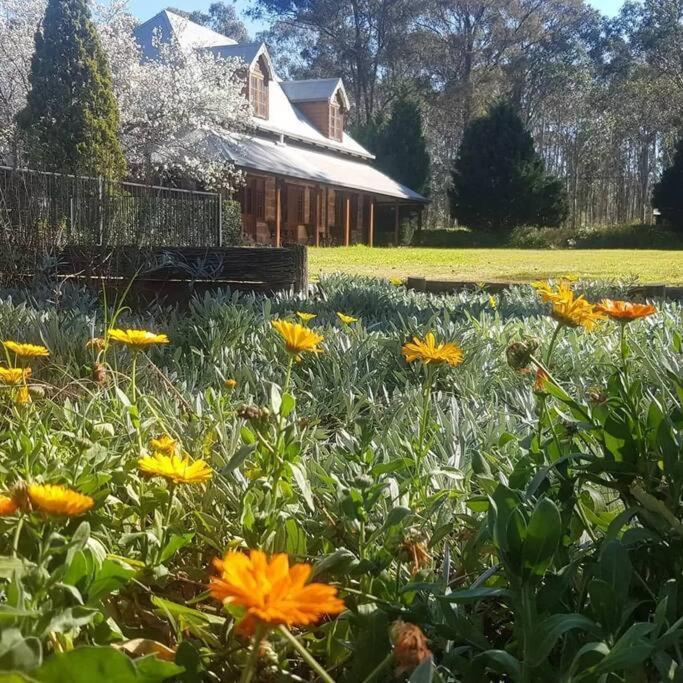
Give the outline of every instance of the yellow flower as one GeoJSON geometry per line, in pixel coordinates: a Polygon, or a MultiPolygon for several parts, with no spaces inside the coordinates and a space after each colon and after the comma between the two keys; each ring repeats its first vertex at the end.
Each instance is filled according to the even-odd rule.
{"type": "Polygon", "coordinates": [[[389,280],[390,284],[396,287],[399,287],[404,285],[404,281],[402,278],[398,277],[391,277],[389,280]]]}
{"type": "Polygon", "coordinates": [[[609,316],[610,318],[619,322],[628,322],[655,314],[658,310],[652,305],[640,304],[616,300],[604,299],[596,306],[599,311],[609,316]]]}
{"type": "Polygon", "coordinates": [[[447,363],[452,366],[456,366],[462,363],[464,355],[462,349],[455,344],[450,342],[436,344],[434,333],[430,332],[426,334],[424,341],[415,336],[412,342],[406,343],[402,348],[402,352],[407,362],[411,363],[416,360],[420,360],[426,364],[436,364],[447,363]]]}
{"type": "Polygon", "coordinates": [[[16,390],[16,394],[14,398],[15,403],[21,405],[26,405],[32,402],[31,396],[29,390],[27,386],[21,386],[16,390]]]}
{"type": "Polygon", "coordinates": [[[288,352],[297,356],[301,353],[307,351],[319,354],[322,350],[317,347],[323,341],[323,337],[302,325],[282,320],[277,320],[272,322],[273,327],[277,330],[284,340],[286,348],[288,352]]]}
{"type": "Polygon", "coordinates": [[[336,314],[340,321],[345,325],[349,325],[353,323],[358,322],[358,318],[345,314],[341,312],[337,312],[336,314]]]}
{"type": "Polygon", "coordinates": [[[269,559],[261,550],[251,550],[249,554],[231,551],[226,552],[222,560],[217,558],[213,563],[219,575],[210,579],[211,596],[225,605],[234,605],[244,608],[244,615],[239,626],[241,633],[251,633],[258,622],[272,628],[281,624],[289,626],[303,626],[316,622],[324,615],[337,615],[345,609],[343,601],[337,597],[337,588],[321,583],[307,583],[313,568],[308,564],[296,564],[290,567],[287,555],[278,553],[269,559]]]}
{"type": "Polygon", "coordinates": [[[123,344],[136,351],[141,351],[153,344],[168,344],[169,340],[166,334],[158,334],[147,331],[127,329],[128,330],[114,329],[110,329],[108,333],[108,337],[113,340],[123,344]]]}
{"type": "Polygon", "coordinates": [[[10,497],[4,495],[0,495],[0,517],[5,516],[11,516],[18,510],[18,506],[14,499],[10,497]]]}
{"type": "Polygon", "coordinates": [[[102,337],[94,337],[87,341],[85,346],[89,349],[92,348],[98,351],[103,351],[106,347],[106,340],[102,337]]]}
{"type": "Polygon", "coordinates": [[[94,501],[91,497],[69,489],[61,485],[39,484],[30,484],[28,488],[28,496],[33,506],[43,512],[71,516],[77,516],[87,511],[93,507],[94,501]]]}
{"type": "Polygon", "coordinates": [[[494,310],[498,309],[497,308],[497,302],[496,298],[492,295],[489,295],[488,298],[489,306],[494,310]]]}
{"type": "Polygon", "coordinates": [[[8,368],[0,367],[0,383],[8,385],[16,385],[25,383],[28,378],[31,374],[31,368],[8,368]]]}
{"type": "Polygon", "coordinates": [[[158,437],[151,439],[149,443],[150,450],[161,453],[165,455],[173,455],[177,453],[179,448],[179,443],[167,434],[163,434],[158,437]]]}
{"type": "Polygon", "coordinates": [[[310,321],[316,318],[318,316],[317,315],[313,313],[297,311],[296,315],[301,321],[305,323],[310,321]]]}
{"type": "Polygon", "coordinates": [[[237,385],[237,381],[234,379],[230,378],[225,380],[225,386],[229,389],[234,389],[237,385]]]}
{"type": "Polygon", "coordinates": [[[146,474],[163,477],[168,481],[177,484],[201,484],[211,479],[213,473],[208,464],[202,460],[191,461],[187,454],[183,457],[176,455],[166,455],[162,453],[155,453],[151,456],[144,456],[138,460],[139,469],[146,474]]]}
{"type": "Polygon", "coordinates": [[[598,321],[604,319],[603,313],[582,296],[576,297],[568,282],[563,282],[554,287],[547,283],[534,283],[533,285],[538,291],[541,298],[552,305],[551,316],[561,324],[571,327],[583,327],[587,330],[592,330],[598,321]]]}
{"type": "Polygon", "coordinates": [[[21,343],[13,341],[3,341],[3,344],[7,350],[16,354],[17,356],[25,358],[44,357],[50,356],[47,348],[43,346],[26,343],[21,343]]]}

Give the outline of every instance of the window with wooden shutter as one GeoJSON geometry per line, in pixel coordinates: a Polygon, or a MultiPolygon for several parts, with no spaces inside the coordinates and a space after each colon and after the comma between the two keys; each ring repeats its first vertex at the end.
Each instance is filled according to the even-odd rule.
{"type": "Polygon", "coordinates": [[[266,74],[259,60],[250,73],[250,78],[249,99],[254,111],[256,117],[268,119],[268,86],[266,74]]]}
{"type": "Polygon", "coordinates": [[[343,137],[344,117],[342,106],[336,99],[330,105],[329,130],[329,137],[334,140],[341,141],[343,137]]]}

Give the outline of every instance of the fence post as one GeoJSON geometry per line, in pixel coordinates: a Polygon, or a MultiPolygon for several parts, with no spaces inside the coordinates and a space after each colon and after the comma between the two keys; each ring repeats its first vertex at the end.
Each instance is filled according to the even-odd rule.
{"type": "Polygon", "coordinates": [[[218,195],[218,246],[221,247],[223,246],[223,196],[221,192],[218,195]]]}
{"type": "Polygon", "coordinates": [[[294,281],[293,285],[294,293],[307,295],[308,291],[308,271],[307,248],[305,245],[300,245],[296,244],[289,247],[292,251],[293,255],[294,273],[294,281]]]}

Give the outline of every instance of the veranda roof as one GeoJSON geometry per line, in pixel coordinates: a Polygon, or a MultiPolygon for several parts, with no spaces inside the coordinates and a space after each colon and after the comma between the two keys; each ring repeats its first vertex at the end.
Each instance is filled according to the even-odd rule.
{"type": "Polygon", "coordinates": [[[366,162],[326,152],[313,150],[258,137],[235,135],[228,137],[212,135],[205,139],[206,150],[211,156],[229,160],[239,167],[249,170],[264,172],[315,183],[321,183],[395,199],[419,203],[428,203],[427,199],[418,193],[392,179],[366,162]]]}

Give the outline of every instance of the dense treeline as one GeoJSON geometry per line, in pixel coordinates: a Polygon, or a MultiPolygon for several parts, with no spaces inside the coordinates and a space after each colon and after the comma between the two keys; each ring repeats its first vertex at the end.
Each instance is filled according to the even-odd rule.
{"type": "Polygon", "coordinates": [[[341,72],[354,103],[353,124],[362,131],[390,117],[394,100],[409,87],[421,101],[432,164],[433,219],[440,222],[447,214],[451,169],[466,125],[502,98],[511,101],[532,133],[548,172],[560,177],[568,192],[571,224],[651,221],[651,190],[665,167],[671,163],[676,142],[683,128],[683,0],[640,0],[626,3],[616,18],[605,17],[583,0],[427,0],[418,4],[406,0],[257,0],[254,12],[274,22],[267,38],[274,46],[283,71],[293,77],[321,76],[341,72]]]}

